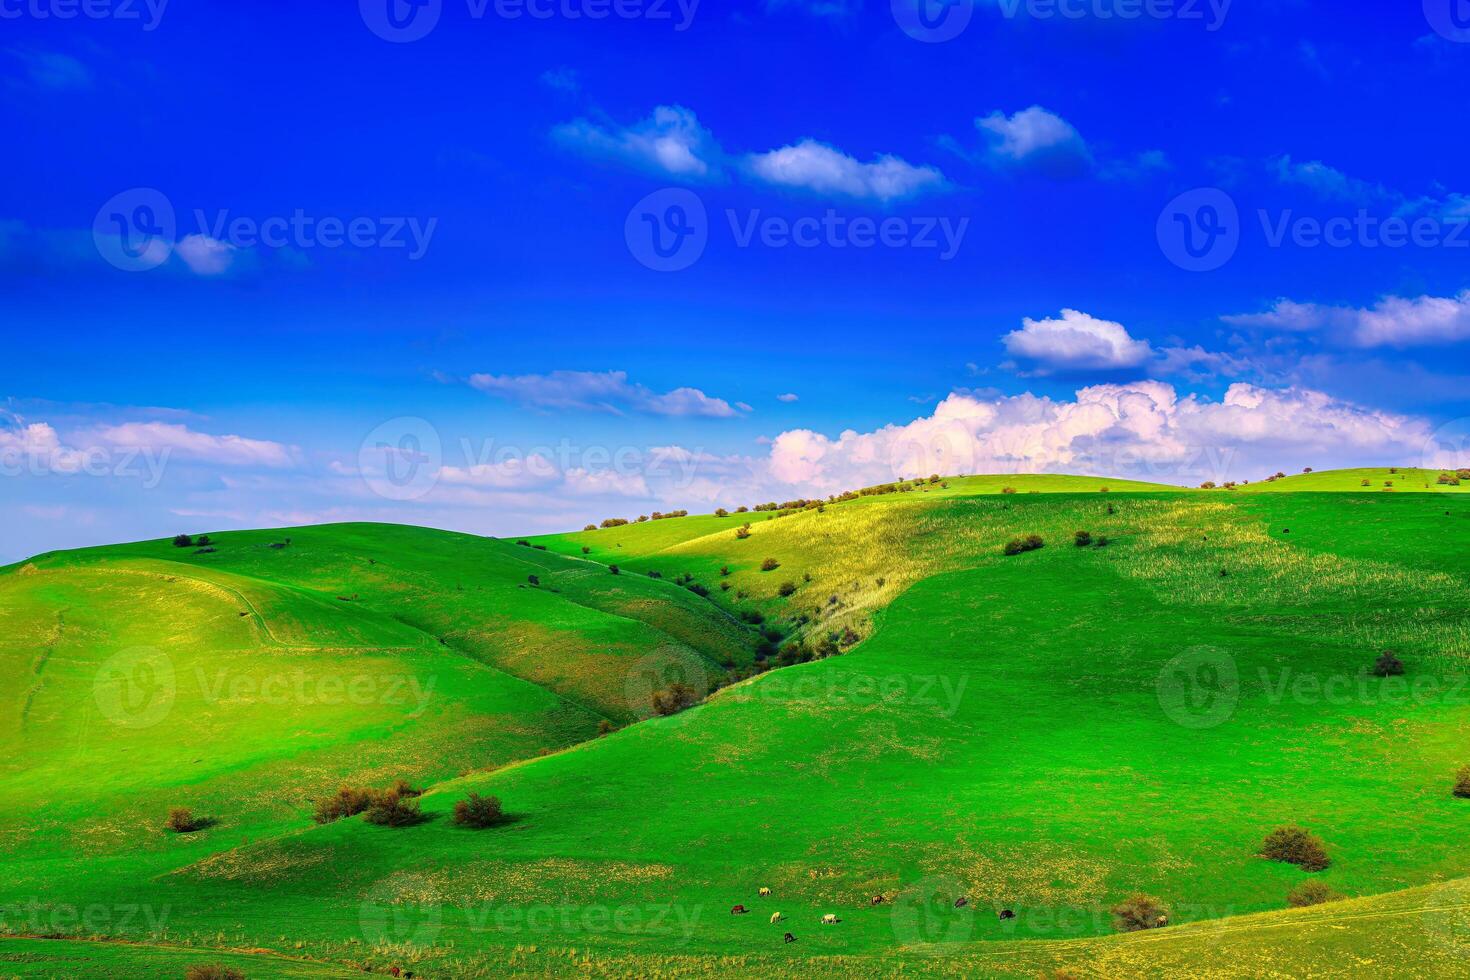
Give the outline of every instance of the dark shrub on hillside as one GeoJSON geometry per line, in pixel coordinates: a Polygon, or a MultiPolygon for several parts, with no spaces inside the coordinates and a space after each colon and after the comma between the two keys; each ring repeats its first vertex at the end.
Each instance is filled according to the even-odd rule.
{"type": "Polygon", "coordinates": [[[539,586],[540,582],[539,578],[536,574],[528,575],[528,584],[535,586],[539,586]]]}
{"type": "Polygon", "coordinates": [[[674,682],[669,687],[653,693],[653,708],[658,715],[667,716],[676,714],[698,703],[699,695],[694,688],[682,682],[674,682]]]}
{"type": "Polygon", "coordinates": [[[1023,539],[1028,550],[1035,550],[1044,547],[1044,540],[1040,535],[1034,534],[1030,534],[1023,539]]]}
{"type": "Polygon", "coordinates": [[[1012,556],[1020,554],[1026,550],[1023,542],[1019,539],[1012,539],[1003,546],[1003,554],[1007,556],[1012,556]]]}
{"type": "Polygon", "coordinates": [[[207,824],[198,818],[188,808],[175,808],[170,811],[166,823],[167,829],[178,834],[190,833],[203,828],[207,824]]]}
{"type": "Polygon", "coordinates": [[[726,509],[722,508],[717,508],[714,512],[714,516],[721,518],[727,517],[729,513],[726,509]]]}
{"type": "Polygon", "coordinates": [[[625,526],[629,523],[627,519],[619,518],[610,518],[602,520],[600,527],[604,528],[609,528],[625,526]]]}
{"type": "Polygon", "coordinates": [[[1091,533],[1085,530],[1080,530],[1075,533],[1074,539],[1076,547],[1088,547],[1093,543],[1093,539],[1091,533]]]}
{"type": "Polygon", "coordinates": [[[1003,552],[1007,555],[1014,555],[1039,549],[1044,546],[1044,540],[1038,535],[1033,534],[1017,539],[1013,539],[1004,545],[1003,552]]]}
{"type": "Polygon", "coordinates": [[[325,824],[361,813],[367,809],[371,801],[371,791],[365,788],[342,786],[335,795],[319,801],[316,806],[314,820],[319,824],[325,824]]]}
{"type": "Polygon", "coordinates": [[[417,797],[423,795],[423,790],[414,787],[406,780],[400,778],[394,782],[389,791],[397,793],[402,796],[407,797],[417,797]]]}
{"type": "MultiPolygon", "coordinates": [[[[740,618],[749,624],[758,626],[764,622],[764,616],[760,612],[753,610],[747,610],[740,613],[740,618]]],[[[741,592],[738,597],[744,598],[745,594],[741,592]]]]}
{"type": "Polygon", "coordinates": [[[246,980],[245,974],[233,968],[217,964],[201,964],[188,967],[185,976],[185,980],[246,980]]]}
{"type": "Polygon", "coordinates": [[[503,820],[503,813],[500,801],[494,796],[484,797],[472,792],[466,799],[456,802],[453,812],[453,821],[455,825],[474,829],[482,829],[493,826],[503,820]]]}
{"type": "Polygon", "coordinates": [[[175,547],[189,547],[193,546],[193,539],[188,534],[180,534],[175,536],[172,542],[175,547]]]}
{"type": "Polygon", "coordinates": [[[791,581],[784,581],[778,588],[778,594],[783,597],[788,597],[795,593],[797,587],[795,583],[791,581]]]}
{"type": "Polygon", "coordinates": [[[610,574],[617,575],[621,573],[618,565],[612,564],[608,566],[610,574]]]}
{"type": "Polygon", "coordinates": [[[590,554],[590,550],[591,550],[589,546],[582,546],[581,553],[585,555],[590,554]]]}
{"type": "Polygon", "coordinates": [[[589,524],[583,527],[583,531],[595,531],[598,527],[594,524],[589,524]]]}
{"type": "Polygon", "coordinates": [[[1261,855],[1270,860],[1293,864],[1312,872],[1324,870],[1331,863],[1322,840],[1300,827],[1292,825],[1278,828],[1268,835],[1263,844],[1261,855]]]}
{"type": "Polygon", "coordinates": [[[763,571],[771,571],[780,567],[780,563],[776,558],[768,557],[762,561],[760,568],[763,571]]]}
{"type": "Polygon", "coordinates": [[[1400,676],[1404,674],[1405,669],[1401,660],[1392,651],[1385,651],[1376,659],[1372,673],[1378,677],[1400,676]]]}
{"type": "Polygon", "coordinates": [[[385,791],[373,793],[364,817],[367,822],[378,826],[403,827],[419,823],[423,818],[417,798],[400,793],[396,788],[385,791]]]}
{"type": "Polygon", "coordinates": [[[710,594],[708,588],[697,582],[693,582],[687,586],[688,590],[701,597],[706,597],[710,594]]]}
{"type": "Polygon", "coordinates": [[[1007,486],[1002,489],[1002,494],[1014,494],[1017,492],[1015,488],[1007,486]]]}
{"type": "Polygon", "coordinates": [[[748,539],[751,535],[750,526],[747,524],[736,529],[735,536],[741,540],[748,539]]]}
{"type": "Polygon", "coordinates": [[[1456,780],[1453,790],[1453,796],[1460,798],[1470,798],[1470,766],[1464,766],[1456,772],[1456,780]]]}
{"type": "Polygon", "coordinates": [[[206,547],[212,544],[211,538],[207,535],[201,535],[196,538],[194,544],[200,547],[206,547]]]}
{"type": "Polygon", "coordinates": [[[1129,897],[1112,908],[1114,926],[1118,931],[1131,932],[1156,928],[1167,925],[1168,912],[1158,899],[1140,893],[1129,897]]]}
{"type": "Polygon", "coordinates": [[[728,576],[730,573],[728,565],[720,567],[719,571],[719,575],[722,577],[728,576]]]}
{"type": "Polygon", "coordinates": [[[1342,900],[1345,896],[1323,883],[1315,880],[1309,880],[1300,884],[1287,894],[1287,902],[1290,907],[1298,908],[1322,904],[1335,901],[1342,900]]]}
{"type": "Polygon", "coordinates": [[[608,719],[604,718],[599,721],[597,732],[599,736],[605,735],[609,734],[615,730],[613,723],[608,719]]]}

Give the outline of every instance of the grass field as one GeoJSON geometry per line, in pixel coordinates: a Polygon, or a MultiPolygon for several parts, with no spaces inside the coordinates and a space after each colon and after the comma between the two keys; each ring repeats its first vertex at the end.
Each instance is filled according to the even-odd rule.
{"type": "Polygon", "coordinates": [[[1425,975],[1452,972],[1470,957],[1470,801],[1450,794],[1470,733],[1470,501],[1421,473],[1365,471],[1305,475],[1231,490],[1191,491],[1087,478],[971,477],[794,512],[687,517],[512,542],[378,524],[215,534],[211,553],[160,541],[45,555],[0,571],[0,670],[6,679],[0,822],[9,873],[0,885],[0,976],[70,975],[181,976],[191,951],[243,958],[248,977],[339,976],[331,970],[404,967],[429,977],[688,974],[1033,976],[1065,968],[1079,976],[1425,975]],[[311,821],[312,802],[345,781],[383,785],[399,777],[425,787],[423,824],[402,828],[311,821]],[[1333,865],[1314,874],[1256,856],[1268,831],[1295,822],[1323,838],[1333,865]],[[1169,927],[1118,936],[1109,909],[1139,891],[1169,907],[1169,927]],[[471,791],[499,796],[511,819],[481,832],[454,826],[451,807],[471,791]],[[713,692],[703,705],[651,719],[651,691],[673,677],[713,692]],[[757,658],[791,642],[833,654],[746,677],[757,658]],[[1312,878],[1348,900],[1287,911],[1286,893],[1312,878]],[[170,806],[186,806],[215,822],[192,834],[161,829],[170,806]],[[1403,660],[1402,678],[1368,673],[1384,649],[1403,660]],[[1001,546],[1031,533],[1046,546],[1008,557],[1001,546]]]}

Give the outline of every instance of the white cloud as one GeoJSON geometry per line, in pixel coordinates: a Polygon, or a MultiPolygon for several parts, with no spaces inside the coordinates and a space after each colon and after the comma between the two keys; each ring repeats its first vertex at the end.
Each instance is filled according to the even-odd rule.
{"type": "Polygon", "coordinates": [[[175,252],[195,274],[207,276],[219,275],[229,270],[233,262],[236,247],[232,244],[214,239],[202,234],[191,234],[178,241],[174,248],[175,252]]]}
{"type": "Polygon", "coordinates": [[[156,422],[131,422],[118,425],[105,426],[94,431],[95,439],[110,447],[146,450],[156,454],[166,452],[192,460],[228,465],[286,467],[294,464],[296,453],[293,448],[277,442],[247,438],[237,435],[215,435],[199,432],[180,424],[156,422]]]}
{"type": "Polygon", "coordinates": [[[777,400],[786,403],[793,403],[799,401],[799,396],[794,393],[785,393],[777,396],[777,400]]]}
{"type": "Polygon", "coordinates": [[[1309,188],[1323,197],[1358,203],[1369,203],[1377,201],[1391,201],[1399,199],[1399,195],[1382,185],[1350,177],[1341,171],[1318,161],[1294,163],[1289,155],[1283,155],[1271,161],[1279,180],[1286,184],[1295,184],[1309,188]]]}
{"type": "Polygon", "coordinates": [[[1173,387],[1157,380],[1082,388],[1072,400],[1054,400],[1026,394],[983,399],[961,394],[950,394],[929,417],[864,433],[848,430],[835,439],[809,430],[786,431],[774,440],[769,461],[770,476],[794,488],[823,493],[931,473],[1072,472],[1180,483],[1249,478],[1291,467],[1416,462],[1432,431],[1427,422],[1366,408],[1306,388],[1268,389],[1237,382],[1218,402],[1192,395],[1181,398],[1173,387]]]}
{"type": "Polygon", "coordinates": [[[1416,298],[1389,296],[1368,308],[1323,305],[1280,299],[1268,312],[1221,317],[1225,322],[1238,326],[1297,331],[1324,331],[1339,341],[1359,347],[1436,345],[1470,339],[1470,289],[1454,297],[1420,296],[1416,298]]]}
{"type": "Polygon", "coordinates": [[[668,416],[730,417],[738,413],[726,400],[712,397],[693,387],[680,387],[665,393],[657,393],[642,385],[629,382],[626,372],[553,371],[545,375],[508,375],[474,374],[467,381],[473,388],[535,408],[597,411],[619,414],[629,411],[668,416]]]}
{"type": "Polygon", "coordinates": [[[827,144],[807,139],[797,143],[748,157],[747,164],[750,171],[757,179],[773,185],[885,202],[944,188],[946,183],[942,173],[932,166],[915,166],[893,155],[880,155],[865,164],[827,144]]]}
{"type": "Polygon", "coordinates": [[[641,170],[688,182],[700,182],[717,178],[720,174],[723,154],[710,132],[701,125],[693,112],[680,106],[657,106],[648,118],[630,126],[600,125],[583,118],[555,127],[552,132],[553,139],[589,155],[617,160],[641,170]]]}
{"type": "Polygon", "coordinates": [[[1076,128],[1060,116],[1037,104],[1008,116],[998,110],[975,120],[975,125],[989,141],[989,155],[992,161],[1008,166],[1036,170],[1054,176],[1076,176],[1089,170],[1094,162],[1091,152],[1076,128]]]}
{"type": "Polygon", "coordinates": [[[1060,318],[1037,320],[1025,317],[1022,329],[1007,334],[1002,341],[1010,355],[1027,361],[1031,373],[1040,375],[1063,371],[1118,370],[1139,367],[1154,354],[1148,342],[1132,338],[1122,324],[1099,319],[1077,310],[1063,309],[1060,318]]]}

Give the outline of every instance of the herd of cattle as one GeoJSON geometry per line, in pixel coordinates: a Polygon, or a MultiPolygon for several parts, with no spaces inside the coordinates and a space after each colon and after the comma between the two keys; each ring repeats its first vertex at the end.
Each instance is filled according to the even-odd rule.
{"type": "MultiPolygon", "coordinates": [[[[824,913],[819,921],[823,925],[835,925],[842,921],[836,913],[824,913]]],[[[999,910],[998,917],[1002,920],[1015,919],[1015,912],[1009,908],[999,910]]],[[[786,917],[781,911],[776,911],[771,914],[770,923],[774,925],[785,921],[786,917]]],[[[736,904],[731,909],[731,915],[748,914],[750,910],[743,904],[736,904]]],[[[870,905],[875,906],[887,903],[888,899],[880,893],[871,898],[870,905]]],[[[772,891],[769,887],[761,886],[758,891],[759,898],[768,898],[772,896],[772,891]]],[[[962,896],[954,900],[954,908],[963,908],[968,906],[968,899],[962,896]]],[[[783,941],[788,944],[798,941],[795,935],[789,931],[784,933],[783,941]]]]}

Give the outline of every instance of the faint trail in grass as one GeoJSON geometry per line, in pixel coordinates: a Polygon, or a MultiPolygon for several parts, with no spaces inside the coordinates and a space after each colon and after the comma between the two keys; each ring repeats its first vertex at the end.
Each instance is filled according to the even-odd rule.
{"type": "Polygon", "coordinates": [[[49,635],[42,645],[32,666],[32,682],[23,700],[19,714],[20,729],[24,731],[27,725],[30,711],[35,698],[44,685],[44,671],[65,629],[65,616],[69,607],[65,607],[57,611],[55,623],[49,635]]]}

